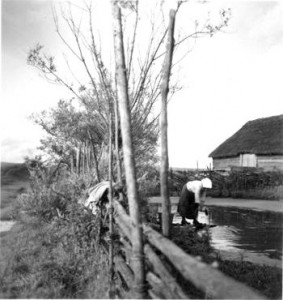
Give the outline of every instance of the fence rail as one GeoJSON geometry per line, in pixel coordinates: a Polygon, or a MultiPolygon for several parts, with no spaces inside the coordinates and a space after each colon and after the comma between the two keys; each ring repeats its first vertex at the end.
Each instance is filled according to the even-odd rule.
{"type": "MultiPolygon", "coordinates": [[[[149,298],[176,299],[188,299],[191,297],[184,290],[176,279],[176,274],[181,275],[182,279],[193,285],[205,294],[205,298],[228,299],[267,299],[251,288],[225,275],[218,270],[198,260],[192,256],[186,253],[171,241],[147,225],[143,224],[144,240],[144,250],[146,265],[146,269],[147,291],[149,298]]],[[[118,251],[114,258],[114,265],[115,270],[119,275],[126,289],[131,291],[134,287],[134,273],[131,267],[131,258],[132,252],[131,245],[133,225],[128,214],[118,201],[113,202],[115,210],[114,217],[115,221],[119,228],[120,242],[122,245],[122,253],[118,251]]]]}

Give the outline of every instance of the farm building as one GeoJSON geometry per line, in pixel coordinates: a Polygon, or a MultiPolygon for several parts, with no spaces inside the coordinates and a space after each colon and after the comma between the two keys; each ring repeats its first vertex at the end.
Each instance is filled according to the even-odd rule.
{"type": "Polygon", "coordinates": [[[266,171],[273,170],[283,170],[283,115],[279,115],[266,118],[257,119],[246,123],[243,127],[219,146],[208,156],[213,158],[213,168],[216,170],[228,170],[232,167],[252,167],[261,168],[266,171]]]}

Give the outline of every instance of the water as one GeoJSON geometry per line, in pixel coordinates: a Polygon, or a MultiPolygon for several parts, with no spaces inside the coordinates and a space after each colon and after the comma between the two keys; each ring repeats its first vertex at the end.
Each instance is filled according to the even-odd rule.
{"type": "Polygon", "coordinates": [[[209,209],[209,223],[217,225],[218,226],[210,229],[212,241],[212,246],[222,254],[225,258],[236,259],[243,259],[258,263],[278,266],[282,268],[282,226],[283,214],[276,212],[250,210],[239,208],[211,206],[209,209]]]}
{"type": "MultiPolygon", "coordinates": [[[[282,267],[282,250],[283,212],[263,211],[234,207],[212,206],[208,206],[209,213],[208,217],[201,213],[199,215],[199,222],[213,224],[218,226],[209,229],[211,236],[211,243],[215,250],[225,259],[240,260],[244,260],[259,264],[263,264],[273,266],[282,267]]],[[[174,213],[173,223],[177,224],[181,223],[181,218],[176,212],[177,206],[172,204],[172,213],[174,213]]],[[[191,224],[193,220],[186,220],[191,224]]],[[[161,206],[159,210],[161,213],[161,206]]]]}

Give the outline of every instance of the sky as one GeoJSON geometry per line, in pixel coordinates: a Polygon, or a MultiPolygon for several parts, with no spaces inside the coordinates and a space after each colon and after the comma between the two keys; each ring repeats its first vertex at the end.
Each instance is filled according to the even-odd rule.
{"type": "MultiPolygon", "coordinates": [[[[168,121],[169,161],[170,167],[190,168],[211,166],[211,159],[207,157],[218,146],[242,127],[247,121],[282,114],[283,76],[283,9],[279,1],[226,1],[214,0],[204,5],[197,2],[191,1],[187,10],[181,8],[177,15],[176,34],[185,30],[189,20],[194,20],[200,13],[215,12],[222,8],[231,8],[232,15],[228,28],[213,37],[199,38],[191,51],[176,70],[182,90],[175,94],[168,105],[168,121]]],[[[52,0],[1,0],[1,119],[1,161],[12,162],[22,162],[25,155],[34,155],[43,133],[40,128],[33,124],[27,117],[32,114],[56,105],[58,99],[72,97],[65,88],[50,83],[40,76],[38,71],[25,63],[28,51],[38,42],[43,45],[48,52],[55,56],[59,56],[65,51],[56,33],[51,11],[52,0]]],[[[111,30],[111,21],[107,21],[108,6],[97,21],[104,25],[102,34],[107,35],[111,30]]],[[[77,0],[76,3],[84,2],[77,0]]]]}

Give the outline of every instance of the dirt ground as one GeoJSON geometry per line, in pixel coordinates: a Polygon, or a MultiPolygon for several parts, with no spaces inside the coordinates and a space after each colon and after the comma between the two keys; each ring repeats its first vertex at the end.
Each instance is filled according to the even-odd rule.
{"type": "MultiPolygon", "coordinates": [[[[213,198],[207,197],[205,203],[205,205],[210,206],[223,206],[227,207],[229,206],[233,207],[248,208],[254,210],[270,211],[279,212],[283,212],[283,199],[278,201],[264,200],[239,199],[227,198],[213,198]]],[[[161,204],[161,197],[154,197],[150,198],[149,203],[156,204],[161,204]]],[[[179,197],[170,197],[171,203],[173,205],[177,205],[179,200],[179,197]]]]}

